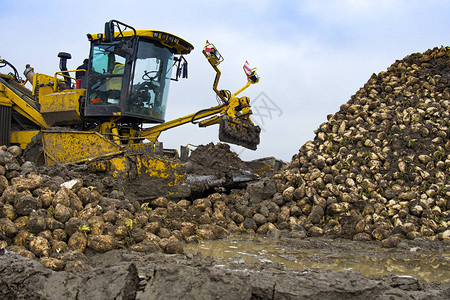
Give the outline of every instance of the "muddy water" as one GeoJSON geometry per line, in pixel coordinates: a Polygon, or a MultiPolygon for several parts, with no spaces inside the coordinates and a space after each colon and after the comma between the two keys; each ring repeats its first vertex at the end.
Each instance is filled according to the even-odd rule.
{"type": "Polygon", "coordinates": [[[450,254],[449,250],[430,252],[421,251],[420,247],[407,247],[403,249],[385,249],[376,244],[361,244],[346,240],[333,241],[325,240],[319,247],[315,243],[303,245],[296,243],[283,242],[267,238],[251,236],[235,236],[225,240],[203,241],[197,244],[191,244],[185,245],[185,251],[193,254],[200,253],[204,256],[220,259],[227,263],[252,262],[268,262],[279,263],[289,268],[313,268],[330,269],[338,271],[346,270],[360,272],[367,277],[387,275],[411,276],[425,282],[435,281],[450,282],[450,254]],[[334,247],[335,243],[339,243],[338,247],[334,247]]]}

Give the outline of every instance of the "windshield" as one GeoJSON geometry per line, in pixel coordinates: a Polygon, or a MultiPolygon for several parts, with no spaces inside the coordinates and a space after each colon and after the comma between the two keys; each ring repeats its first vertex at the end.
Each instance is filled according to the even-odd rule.
{"type": "Polygon", "coordinates": [[[131,87],[129,100],[126,111],[131,113],[154,118],[163,121],[165,116],[165,112],[173,62],[173,54],[167,49],[145,40],[139,40],[137,55],[135,62],[133,82],[131,87]]]}

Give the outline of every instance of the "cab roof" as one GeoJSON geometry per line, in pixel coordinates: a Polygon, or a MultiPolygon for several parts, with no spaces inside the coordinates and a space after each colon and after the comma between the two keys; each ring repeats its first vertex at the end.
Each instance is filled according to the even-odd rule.
{"type": "MultiPolygon", "coordinates": [[[[153,30],[136,30],[136,35],[140,38],[157,41],[161,43],[164,46],[169,48],[173,50],[174,54],[189,54],[194,48],[192,44],[181,38],[172,34],[161,31],[153,30]]],[[[123,31],[121,32],[115,32],[115,37],[116,39],[132,37],[134,36],[134,31],[123,31]]],[[[99,40],[104,38],[104,33],[92,34],[94,35],[89,34],[87,35],[89,40],[92,41],[99,40]]]]}

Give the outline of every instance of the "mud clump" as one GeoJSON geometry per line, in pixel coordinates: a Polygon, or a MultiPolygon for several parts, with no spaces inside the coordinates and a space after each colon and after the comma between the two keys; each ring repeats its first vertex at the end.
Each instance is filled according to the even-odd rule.
{"type": "Polygon", "coordinates": [[[250,171],[247,165],[239,157],[236,153],[231,151],[229,145],[221,143],[217,144],[210,143],[206,145],[200,145],[190,154],[188,162],[190,171],[190,173],[194,173],[200,175],[208,175],[213,174],[220,178],[223,177],[230,177],[232,172],[238,172],[242,170],[250,171]]]}
{"type": "Polygon", "coordinates": [[[187,181],[192,191],[197,192],[201,192],[218,187],[239,187],[239,184],[254,180],[259,177],[245,162],[240,159],[236,153],[231,151],[229,145],[221,143],[217,144],[209,143],[210,144],[198,146],[190,155],[186,163],[187,181]]]}

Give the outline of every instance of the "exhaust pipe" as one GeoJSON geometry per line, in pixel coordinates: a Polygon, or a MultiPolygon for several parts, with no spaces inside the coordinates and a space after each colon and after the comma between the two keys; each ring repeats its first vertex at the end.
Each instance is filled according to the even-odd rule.
{"type": "MultiPolygon", "coordinates": [[[[71,54],[65,52],[61,52],[57,54],[60,59],[60,63],[59,68],[60,66],[60,71],[67,71],[67,60],[70,59],[71,59],[71,54]]],[[[71,80],[69,75],[63,74],[62,74],[64,78],[64,82],[65,82],[67,88],[70,88],[71,84],[71,80]]]]}

